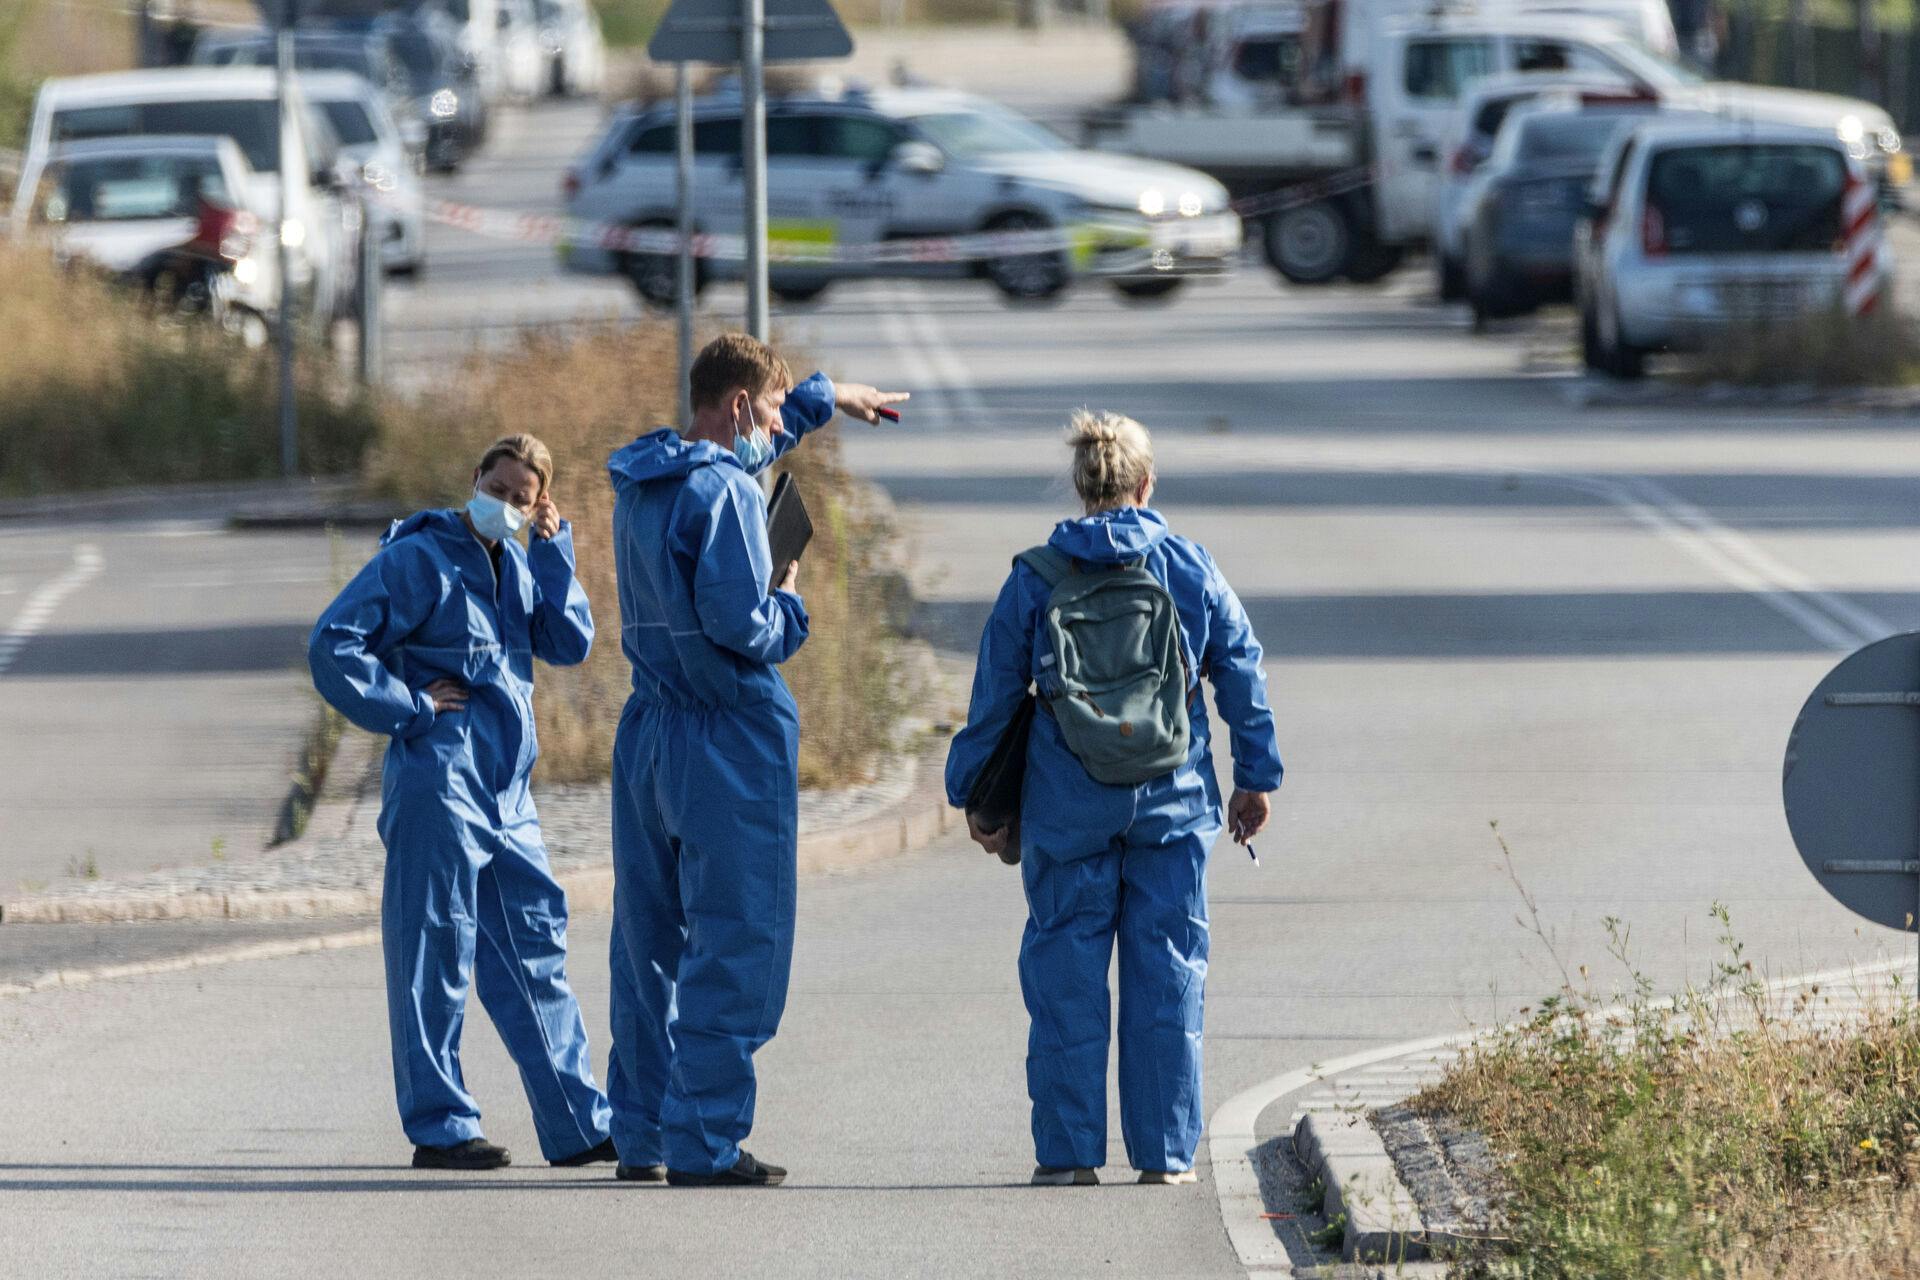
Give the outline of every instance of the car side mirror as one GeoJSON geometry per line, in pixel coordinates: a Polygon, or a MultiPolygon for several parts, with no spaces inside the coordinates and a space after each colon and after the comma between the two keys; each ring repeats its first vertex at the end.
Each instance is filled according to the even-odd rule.
{"type": "Polygon", "coordinates": [[[906,141],[895,146],[889,156],[889,164],[899,172],[930,177],[943,171],[946,166],[945,156],[935,145],[923,141],[906,141]]]}

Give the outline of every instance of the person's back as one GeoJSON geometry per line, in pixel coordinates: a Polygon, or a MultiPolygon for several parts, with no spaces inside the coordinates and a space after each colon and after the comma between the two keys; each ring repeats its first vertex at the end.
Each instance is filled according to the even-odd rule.
{"type": "MultiPolygon", "coordinates": [[[[1164,518],[1146,506],[1153,488],[1151,446],[1144,429],[1124,418],[1078,414],[1070,431],[1076,484],[1088,514],[1058,523],[1046,546],[1089,576],[1137,565],[1164,586],[1178,614],[1185,661],[1160,664],[1185,697],[1190,740],[1184,761],[1131,785],[1098,781],[1062,726],[1055,699],[1086,696],[1056,679],[1058,621],[1050,619],[1058,578],[1022,555],[1004,585],[982,638],[968,721],[951,745],[946,776],[950,802],[960,807],[1031,687],[1040,701],[1029,732],[1023,797],[1017,830],[984,831],[969,815],[970,832],[990,852],[1017,844],[1030,913],[1019,962],[1022,986],[1033,1022],[1027,1061],[1039,1184],[1093,1182],[1106,1154],[1107,973],[1113,948],[1120,950],[1120,1109],[1129,1157],[1144,1182],[1188,1181],[1201,1126],[1200,1063],[1201,1004],[1207,958],[1205,861],[1221,829],[1222,808],[1210,750],[1211,729],[1197,684],[1206,675],[1232,740],[1235,790],[1228,814],[1234,838],[1247,841],[1263,827],[1281,772],[1258,646],[1240,603],[1203,547],[1169,532],[1164,518]]],[[[1110,761],[1096,761],[1102,776],[1114,776],[1110,761]]]]}

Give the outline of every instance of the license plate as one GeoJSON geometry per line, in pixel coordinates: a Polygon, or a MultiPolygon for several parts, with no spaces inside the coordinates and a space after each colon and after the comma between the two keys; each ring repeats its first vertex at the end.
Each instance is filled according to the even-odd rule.
{"type": "Polygon", "coordinates": [[[1722,305],[1741,312],[1777,312],[1798,309],[1806,295],[1801,282],[1788,280],[1722,281],[1717,292],[1722,305]]]}
{"type": "Polygon", "coordinates": [[[1155,224],[1153,236],[1153,248],[1170,250],[1181,257],[1217,258],[1230,256],[1238,251],[1242,242],[1242,230],[1237,217],[1222,216],[1196,219],[1184,222],[1155,224]]]}

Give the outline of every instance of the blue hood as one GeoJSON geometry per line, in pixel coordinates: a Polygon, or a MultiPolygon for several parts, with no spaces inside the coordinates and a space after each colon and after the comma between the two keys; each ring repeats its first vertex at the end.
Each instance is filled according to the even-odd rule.
{"type": "Polygon", "coordinates": [[[421,511],[394,522],[382,537],[380,545],[384,547],[413,534],[428,529],[447,535],[468,533],[457,509],[431,509],[421,511]]]}
{"type": "Polygon", "coordinates": [[[1169,531],[1164,518],[1150,508],[1123,507],[1080,518],[1062,521],[1056,525],[1049,539],[1049,546],[1075,559],[1089,563],[1110,564],[1138,559],[1165,540],[1169,531]]]}
{"type": "Polygon", "coordinates": [[[738,460],[732,452],[707,441],[688,441],[672,428],[660,428],[635,440],[613,453],[609,458],[608,467],[616,490],[628,483],[641,483],[683,475],[701,466],[729,460],[738,466],[738,460]]]}

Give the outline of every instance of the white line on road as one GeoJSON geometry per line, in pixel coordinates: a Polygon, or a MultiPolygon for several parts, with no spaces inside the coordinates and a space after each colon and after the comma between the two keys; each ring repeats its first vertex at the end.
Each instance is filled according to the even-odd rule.
{"type": "Polygon", "coordinates": [[[891,291],[895,314],[907,325],[936,375],[936,380],[953,398],[959,425],[966,428],[982,428],[989,420],[989,413],[976,385],[929,308],[925,292],[915,283],[908,280],[891,291]]]}
{"type": "Polygon", "coordinates": [[[36,588],[27,598],[19,613],[5,631],[0,632],[0,675],[9,669],[20,651],[44,626],[60,603],[99,572],[102,562],[98,548],[91,544],[82,544],[75,549],[73,564],[60,575],[36,588]]]}

